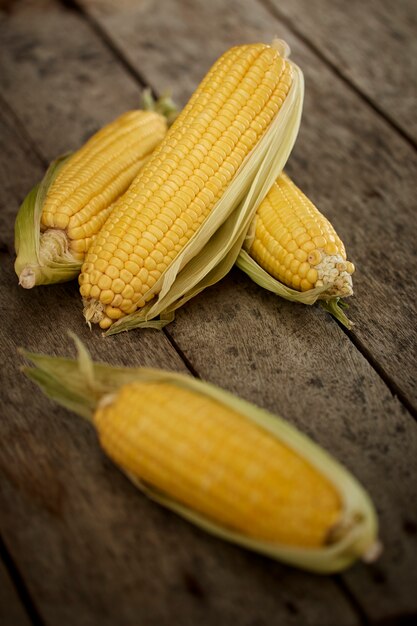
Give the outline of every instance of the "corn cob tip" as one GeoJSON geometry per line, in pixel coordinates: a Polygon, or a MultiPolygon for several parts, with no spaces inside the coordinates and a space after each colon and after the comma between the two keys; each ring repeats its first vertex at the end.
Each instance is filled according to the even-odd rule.
{"type": "MultiPolygon", "coordinates": [[[[364,521],[364,517],[362,513],[355,510],[344,511],[344,512],[340,517],[337,522],[330,527],[325,538],[325,545],[331,546],[332,545],[340,542],[347,536],[351,534],[363,525],[364,521]]],[[[361,556],[370,549],[369,543],[362,543],[356,546],[356,552],[361,556]]]]}
{"type": "Polygon", "coordinates": [[[340,520],[330,528],[325,539],[324,545],[331,547],[333,545],[339,544],[343,542],[349,537],[357,536],[350,544],[349,550],[355,557],[360,559],[365,563],[373,563],[378,559],[383,551],[383,545],[373,532],[369,532],[369,527],[367,527],[369,521],[362,511],[354,510],[344,512],[340,520]]]}
{"type": "Polygon", "coordinates": [[[83,304],[83,312],[86,322],[91,330],[91,323],[95,324],[100,322],[104,317],[104,305],[100,302],[94,299],[84,299],[82,300],[83,304]]]}
{"type": "Polygon", "coordinates": [[[48,263],[60,258],[66,258],[70,261],[74,261],[74,257],[70,251],[70,241],[65,231],[57,228],[48,228],[41,234],[39,244],[39,257],[41,264],[47,265],[48,263]]]}
{"type": "Polygon", "coordinates": [[[379,540],[375,540],[365,551],[361,556],[362,561],[368,564],[375,562],[379,558],[383,551],[383,544],[379,540]]]}
{"type": "Polygon", "coordinates": [[[19,278],[19,285],[26,289],[31,289],[37,285],[45,282],[42,279],[47,272],[50,264],[61,261],[66,261],[69,263],[77,263],[76,256],[72,254],[69,248],[69,240],[65,232],[61,230],[53,228],[47,228],[44,232],[40,234],[39,243],[39,247],[37,254],[32,263],[27,263],[22,267],[18,257],[15,267],[19,278]]]}
{"type": "Polygon", "coordinates": [[[26,265],[20,273],[19,276],[19,285],[25,289],[31,289],[35,286],[36,282],[36,275],[34,269],[30,265],[26,265]]]}
{"type": "Polygon", "coordinates": [[[313,251],[308,257],[308,261],[317,275],[315,283],[313,283],[313,287],[319,287],[327,285],[329,286],[321,296],[325,298],[332,296],[347,297],[353,295],[353,288],[351,275],[354,270],[353,264],[345,262],[340,254],[328,254],[325,249],[318,249],[313,251]]]}

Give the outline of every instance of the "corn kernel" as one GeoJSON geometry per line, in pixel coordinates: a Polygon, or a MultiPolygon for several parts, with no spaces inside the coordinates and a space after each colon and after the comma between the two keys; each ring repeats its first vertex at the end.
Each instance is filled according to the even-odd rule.
{"type": "Polygon", "coordinates": [[[300,286],[302,291],[306,291],[310,290],[313,286],[307,279],[303,278],[301,281],[300,286]]]}
{"type": "Polygon", "coordinates": [[[119,277],[119,270],[113,265],[108,265],[104,273],[112,279],[115,279],[119,277]]]}
{"type": "Polygon", "coordinates": [[[104,304],[109,304],[112,302],[114,295],[112,291],[108,289],[107,290],[103,290],[100,295],[100,302],[102,302],[104,304]]]}
{"type": "Polygon", "coordinates": [[[109,276],[105,275],[101,275],[98,281],[98,285],[101,290],[105,290],[110,289],[112,284],[112,280],[109,276]]]}
{"type": "Polygon", "coordinates": [[[309,264],[313,266],[317,265],[321,262],[322,258],[322,254],[317,250],[312,250],[308,255],[308,260],[309,264]]]}
{"type": "Polygon", "coordinates": [[[315,284],[318,278],[318,274],[317,270],[313,269],[311,269],[307,272],[306,279],[313,285],[315,284]]]}
{"type": "Polygon", "coordinates": [[[106,306],[105,312],[106,316],[113,320],[115,320],[119,319],[123,317],[123,313],[120,309],[110,306],[106,306]]]}
{"type": "Polygon", "coordinates": [[[113,293],[118,294],[122,292],[125,287],[125,285],[124,281],[119,278],[116,278],[112,283],[112,289],[113,293]]]}

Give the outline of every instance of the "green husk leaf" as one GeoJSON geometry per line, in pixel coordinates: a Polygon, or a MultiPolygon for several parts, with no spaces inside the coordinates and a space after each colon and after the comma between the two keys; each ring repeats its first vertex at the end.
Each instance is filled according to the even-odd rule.
{"type": "Polygon", "coordinates": [[[337,297],[326,300],[320,300],[319,303],[323,309],[332,315],[336,319],[344,326],[348,329],[352,328],[354,324],[347,316],[342,309],[347,308],[349,305],[337,297]]]}
{"type": "Polygon", "coordinates": [[[328,288],[324,286],[302,292],[297,291],[288,287],[273,277],[265,270],[250,256],[246,250],[242,249],[239,253],[235,264],[257,284],[263,288],[268,290],[287,300],[307,305],[312,305],[319,301],[320,305],[348,329],[352,328],[352,323],[344,313],[341,307],[349,306],[343,302],[340,302],[340,298],[336,296],[331,298],[321,299],[323,293],[328,288]]]}
{"type": "Polygon", "coordinates": [[[79,395],[70,389],[65,385],[60,383],[60,381],[52,375],[40,369],[30,368],[22,368],[23,373],[40,387],[48,398],[56,401],[63,406],[90,421],[92,417],[96,403],[94,399],[90,399],[84,396],[84,394],[79,395]]]}
{"type": "Polygon", "coordinates": [[[178,108],[174,101],[173,101],[170,93],[164,93],[157,99],[155,99],[150,88],[148,87],[142,91],[141,106],[144,110],[151,111],[158,113],[166,118],[169,126],[174,122],[178,115],[178,108]]]}
{"type": "Polygon", "coordinates": [[[377,540],[377,517],[372,503],[367,493],[351,474],[329,454],[287,422],[211,384],[178,373],[142,368],[116,368],[103,364],[93,363],[83,345],[78,341],[78,361],[23,352],[24,356],[34,364],[36,368],[25,368],[25,373],[40,386],[44,393],[66,407],[76,411],[81,416],[91,420],[96,405],[103,397],[116,392],[119,387],[134,380],[167,382],[214,399],[252,421],[302,456],[333,483],[341,496],[344,507],[342,525],[332,544],[317,548],[299,548],[259,541],[232,530],[223,527],[126,472],[127,476],[149,497],[207,531],[221,538],[301,568],[320,573],[333,573],[346,568],[361,556],[364,560],[377,556],[380,546],[377,540]],[[86,367],[91,371],[86,380],[86,367]]]}
{"type": "MultiPolygon", "coordinates": [[[[81,269],[82,262],[73,258],[70,252],[60,255],[58,251],[54,259],[46,261],[40,254],[41,228],[41,215],[46,196],[50,187],[61,169],[72,155],[72,152],[56,158],[50,165],[42,181],[36,185],[26,197],[19,210],[15,224],[15,247],[16,255],[15,270],[21,285],[27,288],[43,284],[50,284],[69,281],[77,277],[81,269]]],[[[173,123],[178,113],[176,106],[169,94],[162,95],[159,99],[154,100],[150,88],[143,91],[142,101],[143,109],[153,111],[166,117],[169,125],[173,123]]]]}
{"type": "Polygon", "coordinates": [[[166,324],[167,315],[171,315],[175,310],[208,286],[218,281],[229,271],[238,255],[246,234],[257,208],[284,167],[296,139],[300,123],[303,103],[304,83],[301,70],[293,63],[294,79],[286,100],[264,136],[248,156],[231,183],[202,226],[195,234],[169,267],[146,295],[157,294],[148,305],[114,323],[105,334],[110,335],[140,327],[148,327],[151,320],[153,327],[160,328],[166,324]]]}
{"type": "Polygon", "coordinates": [[[15,225],[15,249],[17,256],[15,263],[15,271],[21,281],[25,272],[31,272],[34,281],[32,286],[37,285],[63,282],[73,279],[78,275],[81,268],[81,263],[71,259],[67,256],[46,263],[40,259],[41,215],[44,202],[49,189],[61,169],[72,155],[65,154],[52,162],[48,168],[44,177],[28,194],[22,204],[17,215],[15,225]]]}

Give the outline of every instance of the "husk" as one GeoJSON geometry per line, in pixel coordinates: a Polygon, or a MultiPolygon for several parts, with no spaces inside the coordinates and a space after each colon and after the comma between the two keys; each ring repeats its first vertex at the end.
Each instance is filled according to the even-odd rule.
{"type": "Polygon", "coordinates": [[[36,185],[26,197],[21,206],[17,215],[15,225],[15,249],[17,256],[15,263],[16,274],[20,277],[25,268],[30,268],[34,273],[35,285],[49,284],[68,281],[74,278],[79,274],[81,267],[81,262],[68,260],[68,257],[59,258],[46,264],[41,262],[39,255],[39,251],[41,231],[41,218],[43,205],[49,189],[60,170],[72,154],[66,154],[59,157],[50,164],[42,181],[36,185]]]}
{"type": "Polygon", "coordinates": [[[141,100],[141,109],[148,111],[153,111],[165,117],[170,127],[178,116],[178,108],[174,101],[173,101],[170,93],[164,93],[157,99],[155,99],[150,88],[148,87],[143,90],[141,100]]]}
{"type": "MultiPolygon", "coordinates": [[[[17,215],[15,225],[15,249],[17,257],[15,263],[15,270],[20,280],[23,270],[32,270],[34,283],[32,286],[46,284],[50,284],[69,281],[77,277],[82,267],[82,262],[71,258],[70,253],[65,256],[57,257],[52,261],[46,262],[40,259],[39,253],[41,232],[41,218],[44,202],[49,189],[60,170],[74,153],[68,153],[57,158],[50,164],[42,181],[33,188],[26,197],[21,206],[17,215]]],[[[149,111],[153,111],[165,117],[169,126],[172,124],[178,113],[177,107],[168,94],[163,95],[157,100],[153,97],[150,89],[144,89],[142,94],[141,109],[149,111]]]]}
{"type": "Polygon", "coordinates": [[[320,573],[330,573],[342,570],[361,557],[365,560],[378,554],[380,547],[377,541],[377,519],[373,505],[367,493],[348,471],[319,446],[282,419],[252,405],[210,384],[177,373],[141,368],[116,368],[103,364],[93,363],[81,342],[76,337],[79,353],[78,361],[23,352],[24,356],[34,364],[36,368],[25,368],[24,372],[41,387],[45,394],[91,421],[97,403],[106,395],[114,393],[122,385],[136,380],[168,382],[214,399],[252,421],[301,455],[332,482],[340,494],[344,507],[344,519],[352,522],[333,544],[320,548],[297,548],[260,541],[222,527],[127,473],[128,477],[148,496],[205,530],[221,538],[301,568],[320,573]]]}
{"type": "Polygon", "coordinates": [[[340,298],[336,296],[322,299],[327,287],[323,286],[303,292],[297,291],[286,286],[272,276],[265,270],[250,256],[246,250],[242,249],[239,254],[236,260],[236,265],[252,279],[256,283],[260,286],[270,291],[287,300],[308,305],[312,305],[318,301],[323,308],[337,319],[342,324],[349,329],[352,327],[352,323],[343,312],[342,307],[348,307],[344,302],[339,302],[340,298]]]}
{"type": "Polygon", "coordinates": [[[172,317],[174,311],[208,286],[213,284],[225,276],[234,264],[252,219],[259,205],[282,170],[290,154],[298,133],[302,111],[304,88],[303,74],[297,66],[292,63],[294,79],[286,99],[266,133],[248,156],[221,198],[214,207],[203,225],[195,234],[169,267],[146,295],[158,294],[146,306],[114,323],[105,334],[110,335],[140,327],[162,328],[172,317]]]}

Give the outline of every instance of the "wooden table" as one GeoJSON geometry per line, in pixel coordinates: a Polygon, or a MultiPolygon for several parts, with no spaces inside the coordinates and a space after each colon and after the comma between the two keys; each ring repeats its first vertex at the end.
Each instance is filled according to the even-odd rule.
{"type": "Polygon", "coordinates": [[[326,1],[292,0],[121,0],[33,1],[1,2],[0,203],[2,409],[0,423],[0,623],[4,626],[65,626],[266,625],[339,626],[412,624],[417,611],[417,503],[416,492],[417,432],[416,343],[416,181],[417,175],[416,12],[413,0],[326,1]],[[19,288],[13,270],[13,223],[20,202],[56,155],[79,146],[91,133],[126,109],[137,107],[145,83],[159,93],[169,88],[182,106],[214,59],[232,44],[270,39],[276,35],[287,40],[307,79],[303,124],[287,171],[331,220],[343,238],[357,269],[349,314],[356,326],[347,332],[319,308],[288,303],[259,288],[237,270],[185,306],[165,331],[136,331],[105,339],[84,325],[76,283],[27,291],[19,288]],[[92,429],[80,419],[50,402],[18,371],[23,362],[15,347],[63,355],[75,353],[65,330],[73,329],[87,344],[95,358],[121,364],[162,367],[200,376],[289,419],[341,460],[367,487],[379,512],[384,554],[374,566],[356,565],[340,576],[321,577],[299,571],[214,539],[143,497],[100,452],[92,429]]]}

